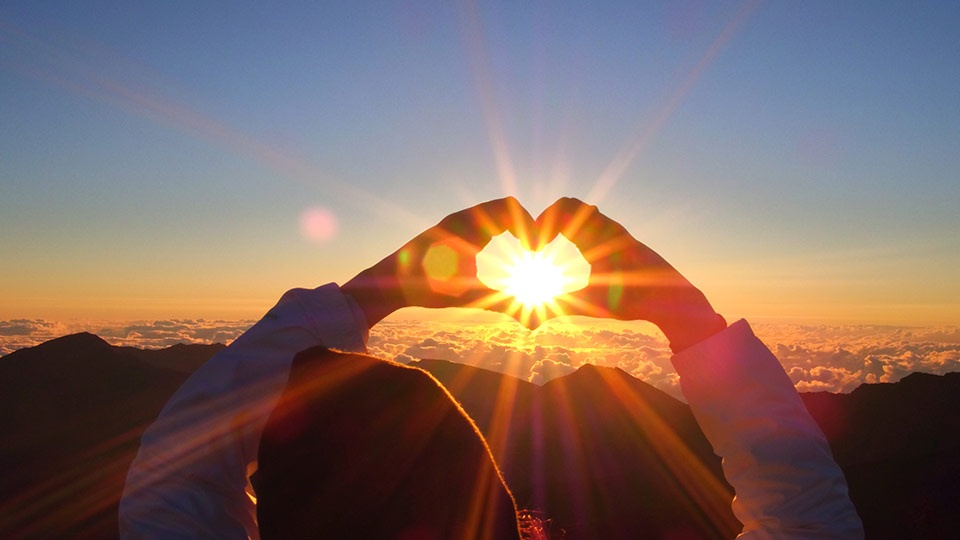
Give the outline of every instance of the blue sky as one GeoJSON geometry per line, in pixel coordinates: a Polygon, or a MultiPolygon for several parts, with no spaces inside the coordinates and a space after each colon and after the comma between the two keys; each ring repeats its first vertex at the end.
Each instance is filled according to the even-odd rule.
{"type": "Polygon", "coordinates": [[[596,204],[686,273],[728,317],[880,323],[960,323],[960,212],[960,7],[950,2],[685,2],[520,2],[164,3],[145,7],[116,2],[8,2],[0,6],[0,281],[0,317],[257,317],[287,288],[346,280],[451,211],[508,193],[517,195],[534,215],[559,196],[578,196],[596,204]],[[300,216],[317,207],[336,216],[336,233],[321,242],[303,236],[300,216]]]}

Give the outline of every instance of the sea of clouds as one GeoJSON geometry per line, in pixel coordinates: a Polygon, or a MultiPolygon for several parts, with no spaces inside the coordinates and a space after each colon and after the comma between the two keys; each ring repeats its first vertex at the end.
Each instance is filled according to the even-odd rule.
{"type": "MultiPolygon", "coordinates": [[[[499,371],[539,384],[570,373],[586,363],[619,368],[679,398],[678,379],[670,363],[670,351],[663,336],[651,325],[600,321],[578,322],[552,321],[533,333],[513,323],[412,321],[387,321],[372,328],[367,348],[372,355],[404,362],[417,358],[441,359],[499,371]]],[[[915,371],[939,374],[960,370],[960,327],[841,326],[781,324],[755,324],[754,332],[770,347],[800,391],[849,392],[863,383],[894,382],[915,371]]],[[[65,322],[20,319],[0,321],[0,355],[75,332],[89,331],[116,345],[158,349],[178,343],[229,343],[256,321],[194,320],[168,320],[115,323],[103,322],[65,322]]]]}
{"type": "Polygon", "coordinates": [[[21,348],[34,346],[55,338],[79,332],[89,332],[95,334],[114,345],[144,348],[163,348],[180,343],[189,344],[230,343],[257,321],[250,320],[220,320],[186,319],[112,322],[108,321],[51,321],[40,319],[16,319],[0,321],[0,355],[5,355],[21,348]]]}

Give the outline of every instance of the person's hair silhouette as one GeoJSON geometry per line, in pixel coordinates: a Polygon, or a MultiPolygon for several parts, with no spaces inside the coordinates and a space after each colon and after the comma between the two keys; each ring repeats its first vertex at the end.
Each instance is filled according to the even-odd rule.
{"type": "Polygon", "coordinates": [[[260,442],[259,467],[254,479],[260,533],[263,540],[320,538],[477,539],[519,538],[516,507],[488,448],[473,422],[444,388],[426,371],[362,355],[340,353],[314,347],[295,356],[288,384],[268,420],[260,442]]]}

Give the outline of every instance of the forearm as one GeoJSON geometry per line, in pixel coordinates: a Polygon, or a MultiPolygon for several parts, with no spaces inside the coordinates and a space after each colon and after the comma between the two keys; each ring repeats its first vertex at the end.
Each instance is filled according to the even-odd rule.
{"type": "Polygon", "coordinates": [[[380,263],[360,273],[341,287],[343,293],[353,299],[364,315],[367,329],[372,327],[388,315],[405,306],[406,302],[403,294],[397,269],[390,259],[386,259],[380,263]]]}
{"type": "Polygon", "coordinates": [[[674,356],[674,364],[680,377],[681,388],[705,434],[723,460],[724,474],[735,490],[734,512],[744,525],[743,538],[861,538],[862,526],[848,495],[846,482],[821,431],[810,416],[778,361],[752,333],[745,321],[739,321],[723,332],[674,356]]]}
{"type": "Polygon", "coordinates": [[[707,339],[723,330],[727,327],[725,319],[714,310],[706,298],[699,290],[688,284],[682,288],[668,289],[659,293],[659,298],[652,299],[657,303],[652,311],[655,315],[652,320],[661,330],[668,339],[672,351],[676,354],[707,339]]]}
{"type": "Polygon", "coordinates": [[[361,318],[335,285],[328,285],[318,289],[289,291],[256,325],[198,369],[167,403],[157,420],[143,435],[139,452],[129,471],[120,509],[121,537],[126,538],[172,538],[195,537],[205,531],[211,532],[206,537],[229,538],[246,538],[245,530],[255,535],[253,505],[245,492],[249,464],[255,461],[260,432],[286,381],[291,360],[298,351],[317,345],[360,352],[364,350],[365,327],[357,321],[361,318]]]}

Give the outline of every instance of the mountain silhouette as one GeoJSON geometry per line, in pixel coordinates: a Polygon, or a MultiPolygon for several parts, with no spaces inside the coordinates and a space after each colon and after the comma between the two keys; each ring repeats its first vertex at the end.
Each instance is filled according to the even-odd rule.
{"type": "Polygon", "coordinates": [[[0,538],[117,538],[117,509],[127,470],[137,450],[142,432],[152,422],[166,401],[193,370],[223,346],[179,346],[161,350],[144,350],[112,346],[93,334],[81,333],[57,339],[0,357],[0,485],[0,538]]]}
{"type": "Polygon", "coordinates": [[[723,479],[719,461],[686,405],[619,369],[585,365],[573,373],[539,386],[478,368],[436,360],[422,360],[413,364],[434,374],[461,403],[486,437],[519,506],[540,511],[570,538],[635,538],[639,535],[651,538],[733,538],[741,528],[730,510],[732,491],[723,479]]]}
{"type": "MultiPolygon", "coordinates": [[[[520,507],[542,513],[558,538],[733,538],[740,528],[729,509],[732,492],[721,475],[720,464],[685,404],[618,369],[586,365],[571,374],[538,386],[500,373],[439,360],[420,360],[414,364],[432,373],[458,399],[487,438],[520,507]]],[[[0,534],[4,538],[117,538],[116,512],[127,468],[135,455],[140,435],[191,371],[224,347],[220,345],[180,345],[156,351],[114,346],[87,332],[61,338],[0,357],[0,534]]],[[[915,373],[894,384],[865,384],[848,394],[810,393],[801,396],[816,421],[821,425],[849,482],[851,495],[870,538],[955,538],[960,523],[960,373],[938,376],[915,373]]]]}
{"type": "Polygon", "coordinates": [[[948,373],[942,376],[914,372],[896,383],[864,384],[847,394],[813,393],[801,394],[806,406],[823,430],[848,481],[851,497],[863,520],[867,538],[899,539],[906,538],[944,539],[957,537],[960,532],[960,437],[960,373],[948,373]]]}

